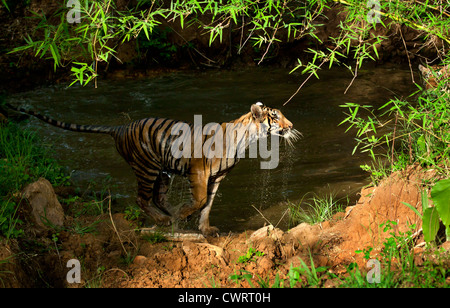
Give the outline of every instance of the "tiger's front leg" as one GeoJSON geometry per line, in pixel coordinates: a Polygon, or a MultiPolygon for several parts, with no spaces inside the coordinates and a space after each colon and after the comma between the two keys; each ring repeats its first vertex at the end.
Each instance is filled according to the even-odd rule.
{"type": "Polygon", "coordinates": [[[177,217],[179,219],[184,219],[202,209],[199,228],[204,235],[216,235],[219,230],[215,227],[209,225],[209,214],[214,196],[211,199],[209,194],[211,186],[209,183],[209,168],[202,168],[191,170],[188,176],[190,184],[192,199],[192,203],[183,205],[178,212],[177,217]]]}
{"type": "Polygon", "coordinates": [[[208,196],[207,202],[204,208],[202,209],[199,224],[199,228],[204,235],[215,236],[219,234],[219,228],[212,226],[210,226],[209,221],[209,216],[212,205],[221,180],[226,176],[224,175],[219,178],[215,179],[212,183],[209,183],[207,192],[208,196]]]}

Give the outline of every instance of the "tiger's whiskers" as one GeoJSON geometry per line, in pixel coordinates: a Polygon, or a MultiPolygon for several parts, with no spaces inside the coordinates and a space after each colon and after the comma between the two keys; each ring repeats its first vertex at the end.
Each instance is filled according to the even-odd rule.
{"type": "Polygon", "coordinates": [[[295,129],[291,129],[287,134],[283,135],[285,144],[288,144],[291,148],[295,148],[294,143],[295,142],[296,142],[303,136],[301,132],[295,129]]]}

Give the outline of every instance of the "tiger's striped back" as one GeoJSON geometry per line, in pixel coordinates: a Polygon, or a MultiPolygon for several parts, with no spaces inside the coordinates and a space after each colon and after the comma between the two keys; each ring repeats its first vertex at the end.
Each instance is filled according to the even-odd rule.
{"type": "MultiPolygon", "coordinates": [[[[163,118],[147,118],[116,128],[112,134],[115,140],[116,148],[121,155],[132,167],[135,172],[143,175],[151,173],[150,170],[161,170],[185,176],[189,172],[192,161],[201,161],[205,168],[208,167],[211,175],[215,176],[232,168],[239,160],[238,149],[231,155],[227,155],[225,144],[227,140],[225,134],[223,142],[223,155],[220,157],[206,158],[207,154],[203,150],[207,142],[214,138],[214,133],[206,135],[203,134],[203,127],[197,128],[192,124],[185,122],[163,118]],[[178,133],[181,126],[189,129],[190,133],[186,137],[185,143],[189,142],[189,154],[178,157],[173,155],[173,144],[176,139],[181,138],[178,133]],[[196,153],[198,144],[201,147],[200,156],[196,153]]],[[[249,136],[248,132],[233,135],[235,144],[240,144],[244,140],[248,140],[249,136]]],[[[217,128],[221,129],[225,133],[227,121],[218,125],[217,128]]]]}
{"type": "Polygon", "coordinates": [[[167,169],[167,171],[175,172],[184,175],[186,170],[186,165],[188,161],[174,159],[170,153],[170,146],[175,136],[171,134],[171,130],[175,124],[179,123],[179,121],[162,118],[148,118],[132,122],[132,123],[122,126],[115,130],[113,136],[116,143],[116,148],[123,158],[131,165],[134,170],[147,170],[154,169],[158,170],[167,169]]]}

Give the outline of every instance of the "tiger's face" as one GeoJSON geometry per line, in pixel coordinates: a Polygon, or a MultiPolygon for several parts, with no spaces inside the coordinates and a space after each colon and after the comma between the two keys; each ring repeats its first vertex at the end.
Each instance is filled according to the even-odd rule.
{"type": "Polygon", "coordinates": [[[422,75],[424,82],[425,87],[427,90],[439,88],[444,91],[448,91],[448,86],[445,80],[450,77],[450,65],[441,66],[437,65],[426,67],[419,64],[419,69],[422,75]],[[443,82],[446,84],[441,84],[443,82]]]}
{"type": "Polygon", "coordinates": [[[260,128],[259,132],[260,138],[269,136],[269,134],[278,136],[283,137],[286,142],[291,146],[293,146],[293,142],[298,140],[302,134],[299,131],[293,128],[293,124],[282,114],[280,110],[272,108],[265,106],[260,102],[256,103],[251,106],[251,111],[253,119],[260,128]]]}

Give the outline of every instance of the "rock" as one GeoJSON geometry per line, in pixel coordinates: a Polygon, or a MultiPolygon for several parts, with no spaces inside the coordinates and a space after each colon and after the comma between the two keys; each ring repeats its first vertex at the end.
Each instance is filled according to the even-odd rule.
{"type": "Polygon", "coordinates": [[[301,245],[302,246],[306,248],[311,248],[315,245],[316,245],[319,240],[319,236],[321,231],[319,226],[317,225],[310,225],[306,223],[301,223],[301,224],[289,230],[288,234],[290,235],[299,241],[300,241],[301,245]]]}
{"type": "Polygon", "coordinates": [[[276,228],[272,225],[268,225],[259,229],[252,233],[249,239],[249,241],[253,241],[261,239],[268,237],[272,238],[274,240],[278,240],[282,238],[284,233],[281,229],[276,228]]]}
{"type": "Polygon", "coordinates": [[[30,210],[30,220],[40,229],[47,229],[53,226],[61,227],[64,223],[64,212],[62,207],[58,200],[53,188],[50,182],[44,178],[40,178],[39,180],[26,186],[22,192],[22,197],[26,200],[30,210]]]}
{"type": "Polygon", "coordinates": [[[138,255],[134,258],[133,263],[133,264],[141,266],[148,260],[145,256],[139,255],[138,255]]]}

